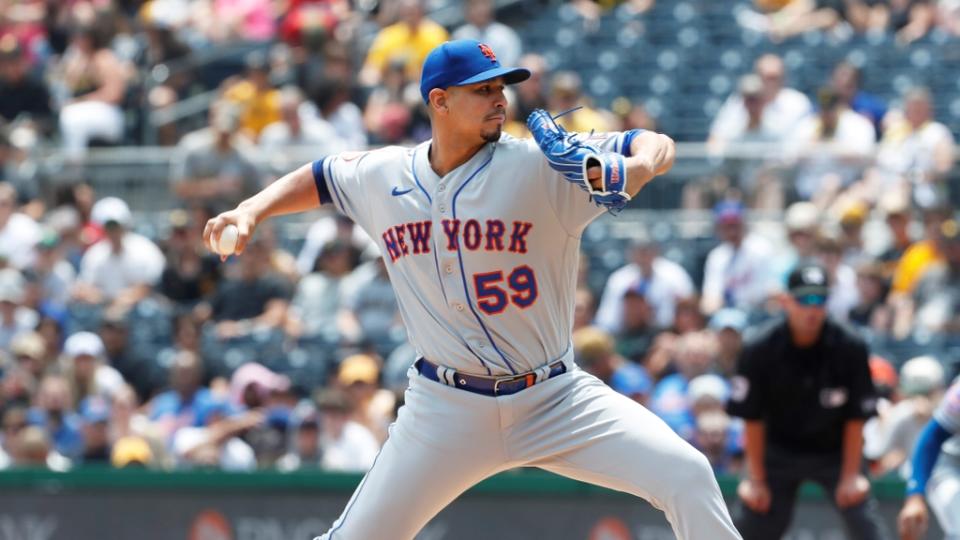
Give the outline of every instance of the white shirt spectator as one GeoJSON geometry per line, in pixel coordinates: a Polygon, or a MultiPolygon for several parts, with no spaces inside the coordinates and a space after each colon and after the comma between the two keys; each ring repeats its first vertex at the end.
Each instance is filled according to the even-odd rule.
{"type": "Polygon", "coordinates": [[[934,121],[927,122],[918,129],[910,130],[907,121],[894,121],[885,132],[877,154],[877,164],[883,173],[897,177],[917,174],[918,180],[936,170],[936,159],[938,150],[945,148],[952,149],[955,143],[952,133],[944,124],[934,121]]]}
{"type": "Polygon", "coordinates": [[[770,267],[773,251],[770,245],[761,237],[751,234],[746,234],[738,250],[730,243],[725,242],[710,250],[706,260],[702,295],[706,299],[710,299],[716,305],[734,307],[748,312],[762,303],[775,288],[773,273],[770,267]]]}
{"type": "Polygon", "coordinates": [[[830,316],[839,321],[848,321],[850,310],[854,308],[859,302],[860,298],[857,286],[857,278],[856,271],[848,265],[840,263],[837,268],[834,276],[835,282],[831,284],[830,291],[827,299],[826,308],[830,316]]]}
{"type": "Polygon", "coordinates": [[[12,213],[7,221],[6,225],[0,228],[0,258],[6,258],[12,267],[19,269],[26,268],[33,263],[35,254],[34,249],[42,235],[40,227],[31,217],[21,213],[12,213]]]}
{"type": "MultiPolygon", "coordinates": [[[[304,243],[297,257],[296,266],[301,275],[306,275],[312,272],[316,261],[324,245],[337,238],[338,234],[338,219],[346,219],[339,216],[328,216],[319,219],[311,226],[306,235],[304,243]]],[[[372,243],[371,239],[360,227],[350,224],[349,242],[361,252],[369,248],[372,243]]],[[[341,225],[346,227],[345,223],[341,225]]]]}
{"type": "Polygon", "coordinates": [[[681,265],[662,257],[654,259],[652,276],[643,276],[640,267],[633,262],[613,272],[607,281],[596,316],[596,324],[611,333],[617,333],[621,330],[623,301],[624,293],[633,285],[645,279],[649,280],[645,297],[654,309],[656,325],[664,328],[672,326],[674,319],[675,307],[678,300],[692,296],[695,292],[691,278],[681,265]]]}
{"type": "MultiPolygon", "coordinates": [[[[256,470],[257,465],[256,456],[251,446],[238,437],[232,437],[222,445],[219,458],[219,466],[221,470],[235,472],[244,472],[256,470]]],[[[188,467],[192,464],[186,457],[186,454],[196,447],[207,443],[211,434],[209,429],[204,427],[185,427],[178,430],[174,436],[173,451],[180,467],[188,467]]]]}
{"type": "Polygon", "coordinates": [[[314,105],[310,103],[304,104],[301,115],[312,116],[331,125],[345,147],[353,149],[359,149],[367,147],[367,137],[363,119],[363,114],[360,108],[351,102],[344,102],[333,113],[326,117],[322,116],[314,105]]]}
{"type": "Polygon", "coordinates": [[[819,115],[810,116],[802,121],[791,138],[791,148],[787,151],[791,159],[800,161],[797,172],[796,187],[802,198],[809,199],[821,188],[821,183],[824,177],[832,174],[838,176],[842,186],[847,186],[857,179],[868,160],[872,157],[876,145],[875,140],[876,135],[873,124],[864,116],[849,109],[843,109],[839,114],[836,127],[831,138],[821,138],[822,123],[819,115]]]}
{"type": "Polygon", "coordinates": [[[321,433],[321,446],[324,450],[321,465],[324,470],[348,472],[365,472],[371,467],[380,447],[374,435],[365,427],[355,421],[346,421],[341,436],[335,440],[325,433],[321,433]]]}
{"type": "MultiPolygon", "coordinates": [[[[767,137],[774,141],[785,141],[804,118],[808,116],[813,110],[810,100],[803,93],[791,88],[782,88],[774,99],[765,106],[762,118],[761,132],[767,137]]],[[[748,115],[742,96],[738,91],[728,97],[717,114],[710,128],[711,137],[715,133],[729,135],[745,133],[748,123],[748,115]]]]}
{"type": "Polygon", "coordinates": [[[395,328],[403,329],[398,316],[399,309],[395,293],[380,259],[376,259],[358,267],[344,280],[341,298],[341,307],[353,313],[365,338],[379,341],[389,338],[395,328]]]}
{"type": "Polygon", "coordinates": [[[107,297],[111,299],[125,289],[138,284],[154,285],[159,279],[165,266],[165,259],[159,248],[152,241],[136,233],[126,232],[122,240],[122,250],[118,253],[113,252],[109,239],[102,240],[90,247],[81,260],[79,281],[94,285],[107,297]]]}

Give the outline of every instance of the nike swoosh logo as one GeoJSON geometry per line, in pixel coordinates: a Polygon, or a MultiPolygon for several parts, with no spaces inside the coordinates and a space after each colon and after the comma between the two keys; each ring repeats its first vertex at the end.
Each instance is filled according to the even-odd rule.
{"type": "Polygon", "coordinates": [[[405,190],[402,190],[398,187],[394,187],[391,193],[392,193],[393,196],[401,196],[413,191],[413,188],[409,188],[405,190]]]}

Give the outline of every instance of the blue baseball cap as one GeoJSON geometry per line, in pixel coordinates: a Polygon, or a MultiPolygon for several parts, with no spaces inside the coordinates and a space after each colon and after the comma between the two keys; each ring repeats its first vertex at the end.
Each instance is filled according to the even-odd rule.
{"type": "Polygon", "coordinates": [[[475,40],[464,39],[446,42],[434,48],[427,57],[423,65],[420,86],[421,95],[425,103],[429,102],[429,92],[435,88],[445,89],[449,87],[478,83],[503,76],[506,84],[520,83],[530,77],[530,71],[524,68],[512,68],[502,67],[491,48],[487,45],[475,40]]]}

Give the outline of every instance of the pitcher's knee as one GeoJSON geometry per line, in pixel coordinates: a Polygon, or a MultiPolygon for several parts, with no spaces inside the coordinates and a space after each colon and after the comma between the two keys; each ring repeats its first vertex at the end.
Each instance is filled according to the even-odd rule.
{"type": "Polygon", "coordinates": [[[684,451],[677,454],[670,477],[671,487],[668,500],[692,500],[694,494],[709,492],[704,488],[715,484],[714,472],[707,458],[701,453],[691,446],[687,446],[684,451]]]}

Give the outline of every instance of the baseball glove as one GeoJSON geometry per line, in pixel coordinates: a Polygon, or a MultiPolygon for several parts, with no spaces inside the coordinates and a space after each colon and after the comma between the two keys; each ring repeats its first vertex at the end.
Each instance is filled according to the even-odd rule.
{"type": "Polygon", "coordinates": [[[530,115],[527,120],[528,129],[544,154],[550,166],[568,180],[587,192],[595,203],[615,212],[622,210],[631,198],[625,190],[627,178],[624,156],[618,153],[603,151],[581,140],[576,133],[569,133],[554,120],[563,114],[553,117],[546,110],[536,109],[530,115]],[[588,171],[595,169],[594,175],[599,173],[599,180],[589,181],[588,171]]]}

